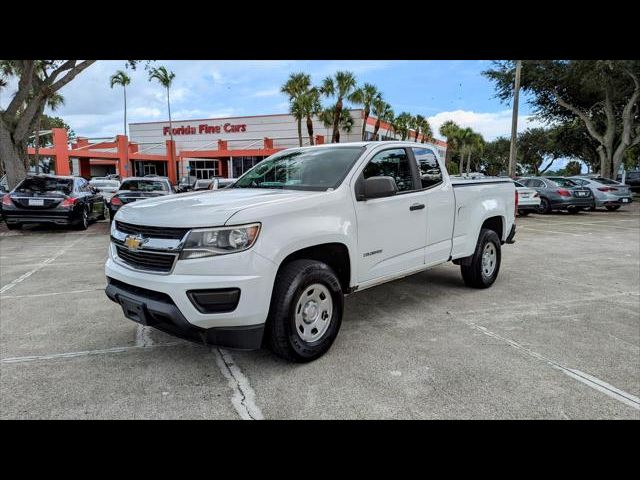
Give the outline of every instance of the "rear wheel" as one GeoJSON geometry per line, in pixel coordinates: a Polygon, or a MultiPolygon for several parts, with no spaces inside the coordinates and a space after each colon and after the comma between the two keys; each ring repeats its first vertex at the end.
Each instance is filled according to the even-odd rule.
{"type": "Polygon", "coordinates": [[[619,209],[620,207],[620,205],[609,205],[604,207],[609,211],[614,211],[619,209]]]}
{"type": "Polygon", "coordinates": [[[576,214],[580,212],[580,208],[576,207],[568,207],[567,210],[569,214],[576,214]]]}
{"type": "Polygon", "coordinates": [[[103,202],[103,208],[101,213],[97,218],[97,220],[105,220],[108,214],[106,203],[103,202]]]}
{"type": "Polygon", "coordinates": [[[519,216],[520,216],[524,217],[529,215],[530,211],[524,210],[519,210],[518,212],[519,216]]]}
{"type": "Polygon", "coordinates": [[[21,228],[21,224],[17,223],[12,224],[8,223],[6,224],[9,230],[17,230],[21,228]]]}
{"type": "Polygon", "coordinates": [[[538,208],[540,213],[542,214],[546,214],[550,213],[551,209],[551,207],[550,202],[545,197],[541,198],[540,206],[538,208]]]}
{"type": "Polygon", "coordinates": [[[82,206],[82,211],[80,216],[80,220],[76,226],[77,230],[85,230],[88,228],[89,224],[89,214],[88,210],[86,206],[82,206]]]}
{"type": "Polygon", "coordinates": [[[499,271],[501,260],[501,248],[500,239],[495,231],[487,229],[481,229],[476,249],[469,265],[461,265],[461,271],[463,279],[466,285],[475,288],[487,288],[491,286],[497,277],[499,271]]]}
{"type": "Polygon", "coordinates": [[[283,266],[276,277],[266,329],[267,341],[271,350],[279,356],[293,362],[310,362],[322,356],[331,346],[337,335],[341,325],[343,306],[343,294],[340,283],[332,269],[322,262],[310,260],[295,260],[283,266]]]}

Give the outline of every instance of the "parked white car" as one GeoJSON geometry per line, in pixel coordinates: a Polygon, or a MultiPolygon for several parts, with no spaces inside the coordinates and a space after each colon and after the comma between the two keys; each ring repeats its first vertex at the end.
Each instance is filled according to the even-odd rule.
{"type": "Polygon", "coordinates": [[[449,261],[461,265],[463,281],[473,288],[488,288],[496,279],[500,268],[502,243],[513,243],[516,194],[511,178],[450,179],[442,162],[431,149],[408,141],[335,144],[289,149],[263,160],[225,189],[159,197],[125,205],[118,211],[112,224],[110,252],[105,267],[108,297],[121,305],[126,318],[194,341],[250,350],[267,344],[275,353],[291,361],[304,362],[318,358],[328,350],[339,332],[343,311],[343,296],[418,272],[449,261]]]}
{"type": "Polygon", "coordinates": [[[536,190],[529,188],[518,182],[514,181],[518,198],[518,215],[525,216],[532,212],[538,212],[540,207],[541,200],[539,194],[536,190]]]}
{"type": "Polygon", "coordinates": [[[120,186],[120,181],[116,180],[101,178],[95,178],[90,180],[89,184],[94,187],[98,189],[102,194],[106,202],[109,202],[111,198],[118,190],[120,186]]]}
{"type": "Polygon", "coordinates": [[[613,180],[601,177],[585,176],[568,177],[577,184],[590,189],[594,195],[595,205],[592,209],[599,207],[603,207],[611,211],[619,209],[623,205],[632,203],[633,199],[631,191],[629,186],[613,180]]]}

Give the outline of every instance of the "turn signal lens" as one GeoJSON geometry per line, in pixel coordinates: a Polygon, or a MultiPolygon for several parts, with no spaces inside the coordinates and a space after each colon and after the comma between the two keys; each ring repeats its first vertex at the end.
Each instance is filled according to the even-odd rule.
{"type": "Polygon", "coordinates": [[[77,199],[78,198],[71,198],[71,197],[63,200],[61,204],[62,207],[72,207],[75,203],[77,199]]]}
{"type": "Polygon", "coordinates": [[[2,204],[7,206],[11,206],[12,202],[11,203],[10,195],[8,194],[3,195],[2,204]]]}

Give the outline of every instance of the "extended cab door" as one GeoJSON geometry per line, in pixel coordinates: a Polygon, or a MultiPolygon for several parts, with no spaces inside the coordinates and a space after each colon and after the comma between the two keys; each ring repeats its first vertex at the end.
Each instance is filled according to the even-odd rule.
{"type": "Polygon", "coordinates": [[[357,221],[358,265],[357,279],[359,284],[400,273],[412,269],[418,269],[424,265],[424,251],[426,239],[426,215],[425,194],[419,187],[416,164],[410,157],[406,148],[388,148],[375,154],[365,165],[361,166],[354,185],[355,208],[357,221]],[[394,196],[364,200],[360,195],[363,180],[374,176],[392,176],[395,180],[399,191],[394,196]]]}
{"type": "Polygon", "coordinates": [[[420,186],[423,190],[426,207],[426,237],[425,262],[428,266],[448,261],[451,253],[453,232],[455,216],[455,199],[452,187],[444,166],[430,147],[411,147],[410,151],[417,165],[420,177],[420,186]]]}

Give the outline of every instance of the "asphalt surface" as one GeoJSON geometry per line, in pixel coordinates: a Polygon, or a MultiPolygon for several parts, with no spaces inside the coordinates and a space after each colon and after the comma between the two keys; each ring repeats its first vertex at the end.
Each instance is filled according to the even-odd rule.
{"type": "Polygon", "coordinates": [[[204,348],[134,324],[123,317],[120,307],[106,299],[103,268],[108,242],[108,223],[93,224],[87,232],[28,228],[16,233],[0,225],[0,419],[80,418],[299,419],[640,419],[640,204],[635,203],[617,212],[598,211],[517,218],[517,243],[503,246],[503,262],[498,280],[488,291],[465,288],[457,266],[450,264],[353,295],[346,300],[346,310],[340,334],[328,354],[311,364],[297,365],[284,362],[267,351],[244,352],[204,348]]]}

